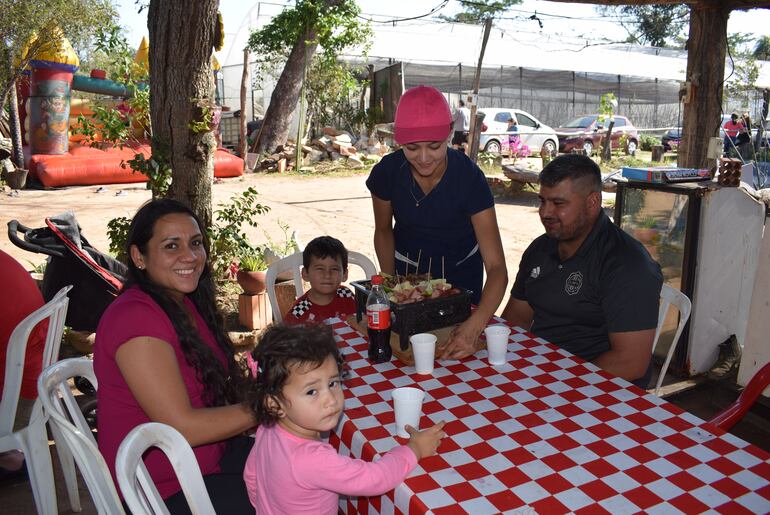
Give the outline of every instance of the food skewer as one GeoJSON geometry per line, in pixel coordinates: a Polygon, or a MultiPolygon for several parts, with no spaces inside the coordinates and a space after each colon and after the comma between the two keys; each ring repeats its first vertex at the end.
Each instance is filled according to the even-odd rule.
{"type": "Polygon", "coordinates": [[[415,274],[418,275],[419,275],[419,267],[421,256],[421,249],[419,249],[418,254],[415,274]]]}
{"type": "Polygon", "coordinates": [[[405,277],[408,276],[409,258],[409,254],[407,251],[406,255],[405,270],[405,277]]]}
{"type": "Polygon", "coordinates": [[[429,265],[428,269],[429,279],[432,279],[432,272],[431,274],[432,268],[432,255],[429,259],[429,265]]]}
{"type": "Polygon", "coordinates": [[[444,257],[443,254],[441,259],[442,261],[441,267],[442,265],[442,279],[446,280],[445,279],[444,262],[444,257]]]}

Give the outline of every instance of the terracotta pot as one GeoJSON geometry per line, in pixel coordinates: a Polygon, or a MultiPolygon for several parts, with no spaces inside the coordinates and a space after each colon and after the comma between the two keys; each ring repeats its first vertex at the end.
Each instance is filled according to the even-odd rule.
{"type": "Polygon", "coordinates": [[[653,228],[638,228],[634,230],[634,236],[639,242],[643,243],[652,243],[657,233],[657,230],[653,228]]]}
{"type": "Polygon", "coordinates": [[[28,174],[28,170],[24,169],[17,169],[13,171],[6,172],[5,179],[9,187],[15,190],[19,190],[25,187],[28,174]]]}
{"type": "Polygon", "coordinates": [[[236,275],[236,280],[243,289],[244,293],[253,295],[264,292],[266,288],[266,271],[247,271],[239,270],[236,275]]]}

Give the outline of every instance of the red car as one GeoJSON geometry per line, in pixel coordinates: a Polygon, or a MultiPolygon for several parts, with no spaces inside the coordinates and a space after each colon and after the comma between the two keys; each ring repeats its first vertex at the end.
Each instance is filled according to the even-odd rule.
{"type": "MultiPolygon", "coordinates": [[[[601,143],[606,134],[606,128],[609,124],[609,120],[605,117],[602,121],[599,121],[600,114],[593,114],[578,117],[559,127],[555,128],[559,141],[559,152],[569,152],[574,149],[584,149],[589,157],[601,143]]],[[[626,135],[624,151],[629,154],[633,154],[638,149],[638,134],[636,129],[628,118],[616,115],[612,133],[612,149],[619,148],[622,135],[626,135]]]]}

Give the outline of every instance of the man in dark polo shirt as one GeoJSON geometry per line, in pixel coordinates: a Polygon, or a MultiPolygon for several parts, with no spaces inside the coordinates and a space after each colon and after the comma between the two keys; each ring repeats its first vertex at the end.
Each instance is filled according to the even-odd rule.
{"type": "Polygon", "coordinates": [[[540,217],[546,233],[534,240],[523,255],[509,301],[503,313],[504,318],[518,325],[615,375],[626,379],[641,387],[647,387],[651,373],[651,351],[656,325],[662,279],[660,268],[640,243],[610,221],[601,208],[601,177],[599,167],[589,157],[578,155],[562,155],[550,162],[540,174],[540,217]]]}

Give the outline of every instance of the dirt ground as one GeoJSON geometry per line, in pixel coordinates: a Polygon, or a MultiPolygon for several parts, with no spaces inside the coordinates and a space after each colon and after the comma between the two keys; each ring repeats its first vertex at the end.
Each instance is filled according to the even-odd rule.
{"type": "MultiPolygon", "coordinates": [[[[302,245],[315,237],[326,234],[339,238],[351,250],[355,250],[375,259],[372,240],[374,223],[369,193],[365,186],[366,174],[343,177],[312,176],[308,177],[255,174],[248,174],[241,178],[225,179],[213,186],[215,205],[226,201],[232,196],[251,186],[257,189],[260,202],[270,207],[270,212],[260,218],[260,227],[246,232],[255,244],[266,242],[266,233],[273,241],[280,241],[285,237],[278,222],[287,223],[296,233],[302,245]]],[[[130,217],[141,204],[150,198],[150,192],[141,184],[105,185],[106,191],[97,194],[98,186],[82,186],[53,190],[22,190],[17,198],[4,193],[0,197],[0,226],[5,233],[7,222],[14,219],[31,228],[44,227],[44,219],[70,210],[74,212],[85,236],[94,247],[104,252],[108,250],[107,225],[110,219],[120,216],[130,217]],[[116,195],[121,190],[124,194],[116,195]]],[[[537,213],[537,196],[531,192],[520,192],[513,199],[497,199],[497,215],[510,275],[512,281],[521,255],[526,246],[543,231],[537,213]]],[[[32,253],[16,247],[8,238],[6,233],[0,236],[0,249],[10,254],[28,268],[44,261],[45,255],[32,253]]],[[[351,280],[358,279],[361,272],[351,268],[351,280]]]]}

